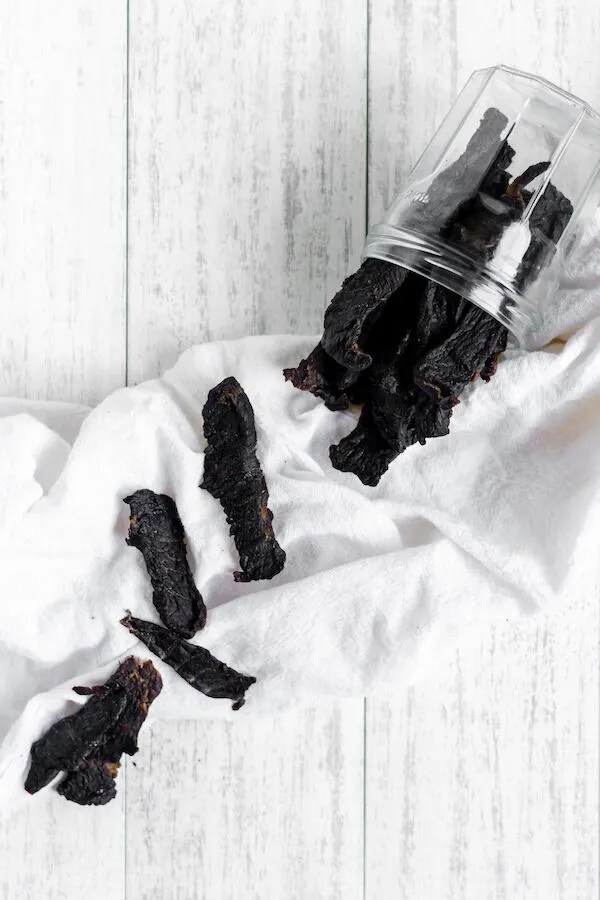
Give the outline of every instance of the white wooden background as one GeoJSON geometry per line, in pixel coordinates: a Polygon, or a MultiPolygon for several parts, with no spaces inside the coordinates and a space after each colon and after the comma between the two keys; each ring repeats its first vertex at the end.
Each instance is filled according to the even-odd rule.
{"type": "MultiPolygon", "coordinates": [[[[95,403],[113,389],[157,374],[191,342],[255,332],[317,332],[326,301],[358,261],[367,221],[376,219],[472,68],[504,62],[543,74],[600,106],[600,4],[592,0],[232,0],[8,0],[0,5],[0,382],[1,393],[95,403]]],[[[46,898],[264,900],[593,900],[598,894],[598,597],[573,597],[571,606],[552,619],[500,626],[449,652],[425,681],[400,691],[394,702],[363,700],[283,716],[270,722],[161,724],[143,735],[140,753],[121,775],[118,800],[102,810],[77,809],[49,791],[44,805],[3,816],[0,825],[0,896],[14,900],[46,898]]]]}

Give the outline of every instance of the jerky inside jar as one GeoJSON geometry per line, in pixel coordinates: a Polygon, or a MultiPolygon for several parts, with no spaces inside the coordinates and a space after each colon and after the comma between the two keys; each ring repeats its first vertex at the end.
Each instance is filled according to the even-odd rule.
{"type": "Polygon", "coordinates": [[[545,308],[556,289],[565,258],[577,248],[577,238],[600,202],[600,178],[592,179],[600,164],[600,119],[584,103],[545,81],[503,67],[475,72],[384,217],[368,234],[362,266],[347,277],[325,312],[322,337],[309,355],[283,371],[286,379],[297,389],[311,392],[334,411],[360,406],[358,421],[329,453],[334,468],[357,476],[367,486],[376,486],[393,461],[409,447],[449,435],[452,416],[471,382],[475,383],[470,403],[494,375],[510,338],[517,345],[535,345],[535,334],[543,334],[545,308]],[[590,151],[589,136],[596,129],[597,149],[590,151]]]}

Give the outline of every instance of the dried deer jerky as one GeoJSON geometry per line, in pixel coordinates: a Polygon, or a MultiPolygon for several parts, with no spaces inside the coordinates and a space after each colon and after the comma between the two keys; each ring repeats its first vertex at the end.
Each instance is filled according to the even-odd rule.
{"type": "Polygon", "coordinates": [[[389,354],[390,342],[394,329],[387,329],[387,337],[381,343],[388,350],[381,354],[382,364],[374,364],[368,373],[369,401],[363,408],[358,424],[352,432],[330,449],[330,457],[335,469],[354,473],[366,485],[375,486],[395,458],[409,446],[415,443],[425,443],[426,438],[448,434],[452,404],[439,405],[412,384],[412,362],[422,346],[450,334],[455,323],[458,296],[445,288],[421,278],[419,285],[413,285],[413,298],[398,298],[398,307],[404,310],[403,326],[394,330],[399,344],[393,357],[389,354]],[[418,302],[412,313],[410,300],[418,297],[418,302]]]}
{"type": "Polygon", "coordinates": [[[125,498],[124,502],[130,505],[130,516],[128,544],[139,549],[143,556],[153,589],[153,603],[165,625],[185,637],[191,637],[205,625],[207,612],[203,599],[195,584],[188,562],[184,529],[174,501],[171,497],[144,488],[125,498]]]}
{"type": "Polygon", "coordinates": [[[127,629],[146,645],[148,649],[169,666],[195,689],[212,698],[234,700],[232,709],[239,710],[245,703],[245,692],[257,681],[255,677],[241,674],[215,658],[207,649],[188,643],[159,625],[136,618],[129,614],[120,621],[127,629]]]}
{"type": "Polygon", "coordinates": [[[493,178],[502,181],[501,171],[509,165],[512,159],[511,152],[502,135],[508,124],[508,118],[496,108],[490,107],[485,113],[462,154],[452,163],[440,172],[429,186],[427,193],[427,203],[415,205],[413,216],[415,227],[434,228],[452,217],[455,210],[465,197],[474,196],[485,184],[488,189],[493,178]]]}
{"type": "Polygon", "coordinates": [[[324,351],[342,367],[358,372],[370,367],[373,357],[363,349],[370,331],[389,298],[401,286],[408,276],[408,272],[399,266],[382,260],[369,258],[365,260],[357,272],[345,281],[325,312],[324,331],[321,343],[324,351]]]}
{"type": "Polygon", "coordinates": [[[25,790],[32,794],[49,784],[60,772],[74,770],[104,741],[108,731],[116,722],[124,710],[127,698],[124,693],[111,694],[104,697],[94,696],[75,713],[56,722],[41,738],[34,742],[31,748],[31,765],[25,783],[25,790]]]}
{"type": "Polygon", "coordinates": [[[348,369],[341,366],[326,353],[320,342],[305,359],[301,360],[297,367],[283,369],[283,373],[286,381],[291,381],[294,387],[311,393],[322,400],[331,411],[346,409],[350,404],[360,402],[361,396],[359,384],[361,372],[348,369]]]}
{"type": "Polygon", "coordinates": [[[268,506],[269,496],[265,479],[256,454],[257,438],[252,405],[236,378],[228,377],[211,390],[203,410],[204,432],[207,442],[202,487],[221,502],[239,555],[241,570],[234,573],[234,579],[239,582],[273,578],[283,569],[286,556],[275,537],[272,524],[272,513],[268,506]]]}
{"type": "MultiPolygon", "coordinates": [[[[509,330],[488,313],[452,292],[412,273],[395,274],[388,268],[394,264],[367,259],[357,273],[347,279],[325,313],[324,333],[320,344],[299,368],[285,371],[294,385],[328,399],[331,408],[343,408],[348,398],[326,368],[331,357],[344,377],[360,374],[352,389],[359,397],[363,408],[355,429],[329,450],[334,468],[356,474],[366,485],[376,485],[392,460],[410,445],[448,434],[451,413],[465,387],[478,375],[487,382],[495,373],[499,356],[506,348],[509,330]]],[[[549,161],[535,162],[514,178],[508,171],[516,155],[507,132],[508,119],[499,109],[488,108],[462,154],[433,179],[426,194],[413,203],[408,224],[415,230],[456,244],[457,250],[478,260],[492,260],[507,229],[521,219],[535,189],[527,188],[548,170],[549,161]]],[[[532,237],[514,278],[518,290],[535,278],[551,257],[573,211],[570,201],[550,182],[536,189],[542,192],[526,222],[532,237]]],[[[514,299],[506,294],[499,305],[506,322],[513,314],[514,299]]]]}
{"type": "Polygon", "coordinates": [[[137,752],[137,737],[151,704],[163,687],[160,675],[150,661],[143,662],[130,656],[120,664],[117,670],[104,685],[74,688],[75,692],[89,696],[89,700],[74,713],[56,722],[31,748],[31,766],[25,782],[25,789],[32,794],[44,787],[62,771],[67,774],[56,789],[66,798],[83,805],[104,805],[116,795],[115,781],[123,752],[131,756],[137,752]]]}

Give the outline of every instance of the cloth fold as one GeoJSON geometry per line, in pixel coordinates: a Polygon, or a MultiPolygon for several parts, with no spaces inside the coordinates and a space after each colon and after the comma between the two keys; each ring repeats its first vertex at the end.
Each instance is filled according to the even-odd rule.
{"type": "Polygon", "coordinates": [[[565,342],[533,353],[508,351],[491,383],[469,387],[453,415],[450,436],[407,449],[374,489],[331,467],[327,449],[355,426],[352,413],[328,411],[321,402],[285,383],[280,371],[306,355],[316,338],[259,337],[192,347],[161,378],[116,392],[94,409],[0,401],[0,803],[21,796],[30,745],[48,725],[80,703],[71,686],[102,681],[126,654],[151,655],[118,623],[127,608],[141,618],[157,620],[142,556],[125,544],[129,511],[121,499],[142,486],[174,497],[185,527],[192,570],[209,610],[207,626],[193,639],[238,670],[258,677],[241,712],[193,690],[164,664],[157,663],[165,683],[149,718],[249,716],[274,713],[327,698],[394,690],[435,659],[435,645],[448,634],[488,620],[521,617],[600,588],[597,556],[600,510],[600,318],[592,318],[565,342]],[[232,573],[239,565],[220,504],[199,487],[203,466],[202,407],[209,389],[229,374],[239,379],[255,408],[259,455],[267,480],[276,536],[288,555],[284,571],[270,582],[235,584],[232,573]]]}

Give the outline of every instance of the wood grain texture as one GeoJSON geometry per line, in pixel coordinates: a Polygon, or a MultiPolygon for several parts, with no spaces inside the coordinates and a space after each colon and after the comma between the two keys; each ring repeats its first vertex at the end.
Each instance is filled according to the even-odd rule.
{"type": "Polygon", "coordinates": [[[52,790],[38,796],[14,814],[0,814],[0,900],[104,900],[123,900],[125,879],[124,780],[121,772],[117,798],[106,807],[92,809],[67,802],[52,790]]]}
{"type": "Polygon", "coordinates": [[[0,6],[0,221],[0,299],[2,314],[0,333],[0,393],[94,403],[123,383],[125,356],[124,272],[125,268],[125,97],[126,44],[123,0],[58,0],[50,4],[41,0],[22,0],[0,6]]]}
{"type": "MultiPolygon", "coordinates": [[[[140,755],[124,767],[117,800],[104,810],[79,809],[51,794],[0,821],[0,899],[124,900],[204,897],[221,900],[357,900],[363,896],[363,843],[366,839],[366,900],[593,900],[598,888],[598,598],[574,598],[572,608],[549,620],[505,624],[440,660],[430,678],[391,701],[369,701],[365,739],[362,701],[260,721],[163,723],[142,735],[140,755]]],[[[358,260],[364,231],[366,185],[366,60],[369,47],[369,221],[375,221],[416,159],[472,68],[502,62],[537,71],[600,105],[599,6],[586,1],[370,0],[367,37],[367,0],[201,3],[188,0],[130,0],[128,363],[131,382],[157,374],[191,342],[263,331],[317,331],[326,302],[358,260]]],[[[0,230],[0,392],[94,402],[125,378],[125,2],[23,0],[0,9],[0,217],[11,226],[0,230]]]]}
{"type": "Polygon", "coordinates": [[[456,13],[455,0],[421,0],[417,2],[402,0],[371,0],[369,23],[369,166],[368,171],[369,197],[368,224],[376,224],[424,149],[457,94],[456,13]]]}
{"type": "Polygon", "coordinates": [[[363,900],[363,703],[352,702],[328,708],[283,714],[278,718],[227,723],[188,722],[160,723],[148,735],[136,760],[137,768],[128,765],[127,852],[127,896],[138,899],[185,900],[190,897],[217,897],[224,900],[363,900]]]}
{"type": "MultiPolygon", "coordinates": [[[[125,119],[126,23],[122,0],[58,0],[50,4],[37,0],[0,5],[0,218],[3,224],[0,230],[0,394],[94,403],[123,383],[125,363],[125,119]]],[[[104,810],[79,809],[50,791],[15,813],[0,812],[0,897],[4,900],[55,900],[79,897],[95,900],[121,898],[124,884],[124,821],[122,796],[104,810]]]]}
{"type": "MultiPolygon", "coordinates": [[[[575,598],[571,609],[541,622],[506,624],[437,665],[436,674],[394,702],[368,701],[366,729],[366,900],[424,897],[439,900],[591,900],[598,895],[598,644],[600,633],[596,598],[575,598]]],[[[596,62],[600,16],[598,5],[553,0],[549,3],[462,0],[413,2],[371,2],[369,53],[369,222],[375,222],[400,186],[472,69],[504,62],[542,75],[600,105],[600,74],[596,62]]]]}
{"type": "Polygon", "coordinates": [[[597,63],[597,50],[600,40],[600,5],[590,0],[525,0],[516,4],[510,0],[496,0],[483,4],[473,0],[452,0],[456,5],[456,41],[455,45],[458,88],[460,88],[472,70],[502,63],[543,76],[582,97],[597,107],[600,105],[600,69],[597,63]]]}
{"type": "Polygon", "coordinates": [[[600,725],[598,694],[598,643],[599,623],[597,597],[579,598],[559,613],[541,620],[501,625],[439,661],[429,677],[406,693],[401,702],[367,704],[367,899],[429,897],[441,900],[592,900],[598,896],[598,736],[600,725]]]}
{"type": "MultiPolygon", "coordinates": [[[[317,331],[328,299],[358,260],[364,236],[366,180],[366,6],[343,0],[321,2],[194,3],[132,0],[130,21],[129,380],[135,382],[165,370],[185,347],[200,341],[259,332],[317,331]]],[[[127,897],[217,897],[221,900],[362,899],[363,865],[363,701],[258,722],[161,724],[154,730],[127,775],[127,897]]]]}
{"type": "Polygon", "coordinates": [[[344,276],[357,264],[364,237],[366,114],[366,5],[352,0],[232,3],[209,0],[200,4],[178,0],[131,0],[130,115],[129,377],[135,383],[170,365],[188,344],[255,333],[314,332],[321,326],[323,310],[344,276]]]}

